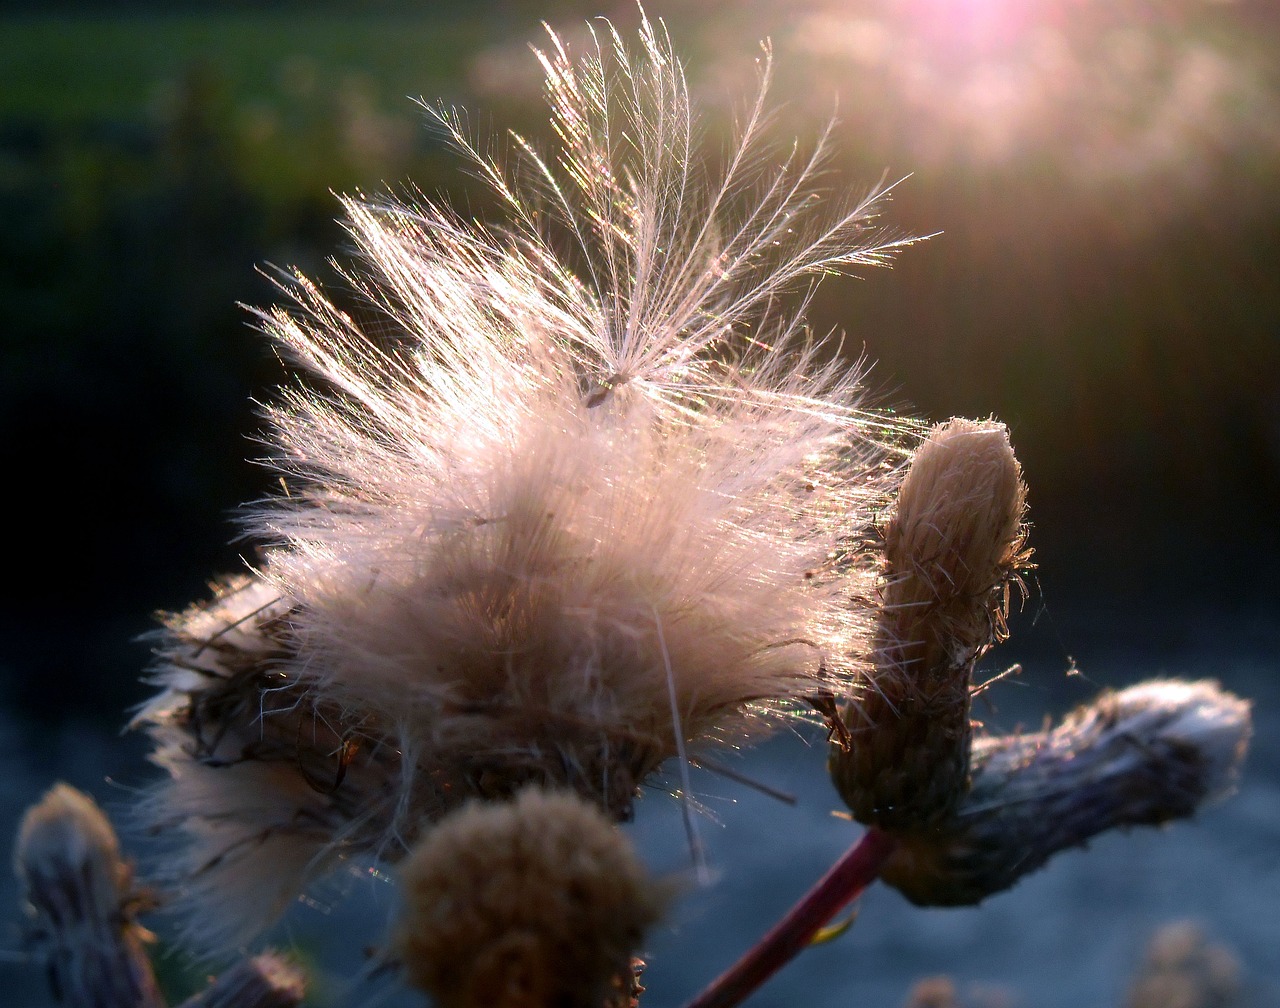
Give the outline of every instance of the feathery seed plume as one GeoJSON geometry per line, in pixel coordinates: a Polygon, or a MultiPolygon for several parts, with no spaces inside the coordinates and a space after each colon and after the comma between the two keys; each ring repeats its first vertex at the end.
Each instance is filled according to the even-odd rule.
{"type": "Polygon", "coordinates": [[[821,214],[824,136],[810,155],[765,139],[767,52],[760,94],[721,173],[711,177],[699,153],[685,78],[661,26],[643,19],[637,54],[606,24],[586,57],[574,61],[554,33],[542,60],[559,151],[547,157],[516,136],[522,163],[510,171],[474,148],[451,113],[436,114],[501,199],[510,219],[486,229],[432,204],[344,201],[362,265],[346,275],[393,337],[378,343],[301,275],[282,284],[293,305],[261,314],[266,330],[313,381],[286,389],[270,413],[287,495],[258,511],[251,527],[264,545],[260,567],[166,623],[154,677],[162,691],[135,719],[155,736],[157,762],[170,773],[143,808],[152,824],[181,838],[167,868],[188,899],[188,944],[214,951],[251,939],[309,880],[352,850],[397,859],[435,822],[471,798],[504,799],[529,784],[574,790],[615,819],[628,817],[637,785],[686,747],[756,736],[814,694],[846,694],[869,647],[865,612],[850,600],[871,593],[870,563],[851,554],[895,481],[902,424],[865,411],[860,374],[808,337],[799,314],[781,314],[779,296],[829,273],[886,262],[903,243],[873,228],[879,192],[821,214]]]}

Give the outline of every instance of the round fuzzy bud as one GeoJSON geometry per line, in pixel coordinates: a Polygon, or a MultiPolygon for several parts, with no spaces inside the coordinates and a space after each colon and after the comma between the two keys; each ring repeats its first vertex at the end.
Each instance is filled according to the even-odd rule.
{"type": "Polygon", "coordinates": [[[1024,549],[1025,487],[1004,424],[955,418],[934,428],[915,454],[885,532],[885,574],[878,608],[872,680],[847,707],[831,759],[831,771],[840,794],[859,821],[893,832],[927,830],[950,815],[967,788],[970,749],[969,700],[973,662],[994,642],[1004,638],[1009,583],[1030,554],[1024,549]]]}
{"type": "Polygon", "coordinates": [[[599,810],[571,793],[527,788],[508,803],[469,803],[431,829],[401,865],[404,912],[394,940],[409,982],[431,995],[442,1008],[600,1008],[619,979],[629,984],[632,958],[646,928],[658,918],[659,890],[650,883],[626,839],[599,810]]]}

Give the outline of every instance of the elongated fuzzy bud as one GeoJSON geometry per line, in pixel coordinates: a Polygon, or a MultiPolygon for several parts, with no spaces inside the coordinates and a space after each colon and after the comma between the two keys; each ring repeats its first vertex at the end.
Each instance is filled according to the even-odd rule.
{"type": "Polygon", "coordinates": [[[632,953],[638,949],[644,930],[658,918],[661,890],[647,879],[626,838],[596,809],[573,795],[530,788],[508,803],[470,804],[446,818],[410,853],[400,868],[404,912],[397,929],[395,949],[411,983],[430,994],[441,1008],[600,1008],[621,978],[630,986],[632,953]]]}
{"type": "Polygon", "coordinates": [[[23,816],[16,839],[15,866],[27,912],[27,934],[39,956],[46,961],[60,1001],[70,1008],[165,1008],[143,945],[151,936],[135,922],[136,912],[149,904],[134,887],[131,867],[123,860],[114,829],[91,798],[64,784],[57,784],[23,816]]]}
{"type": "Polygon", "coordinates": [[[1201,805],[1232,787],[1246,752],[1251,728],[1249,704],[1210,682],[1152,681],[1101,697],[1071,714],[1052,731],[978,739],[974,746],[972,787],[952,819],[935,833],[905,836],[880,877],[920,905],[969,905],[1013,885],[1019,878],[1040,867],[1058,851],[1085,844],[1092,836],[1117,827],[1156,825],[1192,815],[1201,805]]]}
{"type": "Polygon", "coordinates": [[[967,788],[970,754],[969,698],[974,661],[994,642],[1003,639],[1009,584],[1029,555],[1024,549],[1025,488],[1003,424],[955,419],[935,427],[915,452],[884,534],[885,568],[878,609],[872,680],[846,708],[829,763],[838,790],[858,821],[894,832],[929,829],[950,815],[967,788]]]}

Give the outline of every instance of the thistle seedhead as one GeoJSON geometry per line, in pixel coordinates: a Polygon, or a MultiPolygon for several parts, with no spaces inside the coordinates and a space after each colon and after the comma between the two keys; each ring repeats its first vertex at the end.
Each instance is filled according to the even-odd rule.
{"type": "Polygon", "coordinates": [[[639,948],[644,931],[656,921],[664,897],[661,888],[649,881],[625,838],[596,807],[569,793],[550,793],[529,787],[509,802],[471,803],[442,820],[405,859],[399,870],[404,910],[396,931],[394,949],[410,982],[430,995],[443,1008],[600,1008],[611,988],[622,982],[630,986],[632,954],[639,948]]]}
{"type": "Polygon", "coordinates": [[[636,55],[606,26],[585,58],[573,60],[556,37],[542,56],[559,152],[545,157],[517,136],[522,163],[513,171],[476,151],[451,113],[437,115],[505,205],[509,221],[484,229],[437,205],[344,201],[362,263],[347,276],[376,319],[377,341],[302,276],[282,282],[293,305],[260,314],[265,328],[310,380],[285,390],[270,414],[286,496],[258,510],[250,525],[262,544],[261,565],[214,600],[171,618],[159,644],[158,696],[136,719],[157,737],[157,759],[172,775],[146,805],[152,824],[182,831],[169,874],[190,898],[189,944],[215,949],[249,940],[307,880],[352,850],[397,860],[431,824],[473,798],[503,799],[529,784],[573,790],[616,820],[629,816],[637,786],[684,747],[758,736],[816,692],[846,694],[868,649],[869,623],[850,598],[871,592],[870,564],[848,549],[862,539],[895,480],[902,426],[864,411],[859,371],[808,338],[798,315],[778,314],[779,295],[824,273],[883,263],[901,243],[872,228],[879,193],[820,214],[822,143],[807,157],[764,141],[764,87],[721,174],[711,178],[698,154],[685,78],[660,27],[644,20],[636,55]]]}
{"type": "Polygon", "coordinates": [[[914,454],[884,531],[885,564],[875,631],[872,671],[845,710],[829,765],[839,792],[858,820],[893,832],[928,831],[950,816],[968,786],[971,737],[969,714],[973,664],[996,641],[1003,640],[1010,587],[1030,557],[1025,547],[1025,486],[1003,423],[954,419],[934,427],[914,454]]]}

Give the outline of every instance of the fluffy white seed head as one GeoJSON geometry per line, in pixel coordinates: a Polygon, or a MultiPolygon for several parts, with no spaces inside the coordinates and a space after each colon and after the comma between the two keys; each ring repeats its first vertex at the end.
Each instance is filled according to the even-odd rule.
{"type": "MultiPolygon", "coordinates": [[[[377,338],[302,276],[282,285],[293,304],[262,314],[265,329],[310,378],[285,391],[270,414],[287,494],[260,510],[251,527],[265,544],[261,569],[219,601],[174,618],[161,651],[163,693],[139,718],[155,727],[172,781],[151,803],[158,822],[192,816],[183,870],[208,894],[237,873],[271,875],[271,849],[290,855],[272,891],[286,895],[345,849],[399,857],[423,827],[471,797],[506,797],[527,783],[572,788],[616,818],[628,816],[637,784],[686,746],[754,736],[816,692],[846,692],[868,650],[865,614],[873,563],[856,551],[897,476],[900,425],[864,411],[860,371],[808,336],[798,315],[778,313],[779,296],[825,273],[884,262],[899,244],[873,231],[874,197],[828,210],[814,179],[824,156],[774,148],[763,139],[764,87],[720,176],[708,177],[697,152],[685,80],[663,33],[645,20],[635,56],[609,28],[586,57],[574,62],[554,36],[542,58],[560,151],[546,159],[517,137],[524,162],[510,173],[472,148],[454,116],[438,115],[507,206],[507,224],[483,229],[438,206],[345,201],[361,260],[347,276],[375,315],[377,338]]],[[[195,930],[196,945],[240,940],[260,922],[249,907],[221,907],[195,930]]]]}
{"type": "MultiPolygon", "coordinates": [[[[336,700],[393,714],[416,740],[438,733],[442,708],[488,708],[492,718],[556,718],[669,754],[675,732],[696,738],[741,728],[754,702],[788,698],[848,669],[860,621],[849,604],[853,579],[829,560],[870,518],[888,484],[881,432],[860,407],[859,374],[798,337],[798,320],[770,318],[772,299],[803,275],[884,259],[890,246],[867,239],[867,203],[816,227],[810,164],[756,165],[760,109],[754,112],[733,162],[708,197],[692,146],[692,119],[682,74],[665,41],[645,22],[641,57],[631,57],[617,36],[575,64],[558,44],[543,57],[555,125],[564,145],[554,166],[531,153],[540,194],[522,195],[495,164],[475,155],[512,212],[502,231],[480,231],[436,207],[347,203],[351,229],[366,260],[358,286],[389,314],[400,339],[381,350],[304,280],[292,288],[301,308],[268,315],[267,328],[331,394],[295,388],[273,414],[292,494],[262,516],[259,529],[278,544],[264,575],[299,606],[294,632],[306,655],[305,677],[336,700]],[[575,256],[559,256],[540,220],[554,217],[581,244],[575,256]],[[764,173],[763,191],[745,207],[733,195],[764,173]],[[672,725],[666,702],[668,679],[675,682],[682,728],[672,725]],[[776,249],[782,238],[809,233],[796,248],[776,249]]],[[[463,744],[502,745],[482,735],[463,744]]]]}

